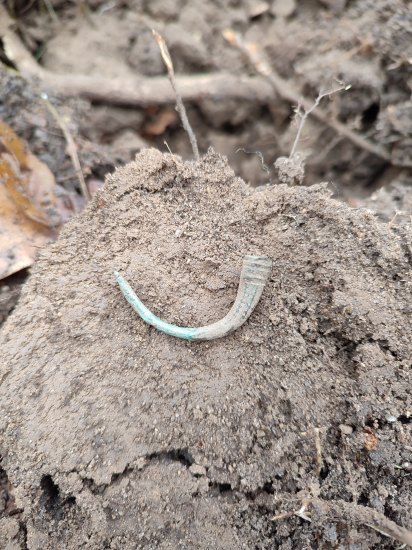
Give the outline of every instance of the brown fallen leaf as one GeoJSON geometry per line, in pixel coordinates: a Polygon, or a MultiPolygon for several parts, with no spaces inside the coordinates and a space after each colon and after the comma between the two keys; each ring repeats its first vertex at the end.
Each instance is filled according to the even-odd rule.
{"type": "Polygon", "coordinates": [[[379,440],[374,430],[368,427],[364,427],[363,429],[364,433],[364,445],[365,449],[369,452],[374,451],[377,447],[379,443],[379,440]]]}
{"type": "Polygon", "coordinates": [[[57,206],[57,198],[55,192],[56,183],[53,175],[49,168],[30,152],[24,143],[5,122],[0,121],[0,184],[4,185],[8,193],[17,206],[31,219],[49,227],[55,227],[61,224],[61,218],[57,206]]]}
{"type": "MultiPolygon", "coordinates": [[[[54,177],[49,168],[30,152],[25,144],[8,125],[0,120],[0,279],[32,265],[39,249],[57,237],[57,229],[62,223],[61,206],[56,193],[57,189],[54,177]]],[[[67,217],[68,212],[62,212],[67,217]]]]}
{"type": "Polygon", "coordinates": [[[177,113],[169,108],[166,108],[157,113],[154,117],[152,121],[145,124],[143,128],[143,134],[151,136],[157,136],[161,135],[165,132],[168,127],[177,125],[178,119],[177,113]]]}
{"type": "Polygon", "coordinates": [[[55,231],[52,230],[26,217],[11,199],[4,186],[0,184],[0,280],[12,274],[32,265],[39,249],[49,242],[55,239],[55,231]]]}

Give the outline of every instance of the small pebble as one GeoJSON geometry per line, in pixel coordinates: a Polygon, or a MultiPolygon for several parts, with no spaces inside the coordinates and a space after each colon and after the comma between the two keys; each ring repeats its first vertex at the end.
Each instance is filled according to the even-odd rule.
{"type": "Polygon", "coordinates": [[[268,3],[264,1],[258,1],[253,4],[249,10],[249,17],[253,19],[254,18],[258,17],[269,11],[269,7],[270,7],[268,3]]]}
{"type": "Polygon", "coordinates": [[[206,475],[206,471],[205,467],[195,463],[190,466],[189,471],[195,476],[204,476],[206,475]]]}
{"type": "Polygon", "coordinates": [[[277,17],[288,17],[293,14],[296,9],[296,4],[295,0],[275,0],[272,5],[271,10],[270,10],[273,15],[277,17]]]}
{"type": "Polygon", "coordinates": [[[342,424],[340,425],[339,426],[340,431],[341,429],[342,434],[347,435],[349,435],[353,433],[353,429],[352,426],[342,424]]]}

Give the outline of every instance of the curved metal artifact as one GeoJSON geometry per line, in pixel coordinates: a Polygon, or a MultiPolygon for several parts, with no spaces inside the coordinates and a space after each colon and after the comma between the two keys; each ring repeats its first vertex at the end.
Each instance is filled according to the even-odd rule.
{"type": "Polygon", "coordinates": [[[195,328],[189,327],[180,327],[166,322],[155,315],[142,303],[128,283],[118,272],[114,272],[118,284],[127,301],[144,321],[165,333],[172,336],[192,341],[217,339],[227,335],[234,331],[248,319],[259,301],[266,283],[270,275],[272,264],[270,257],[246,255],[243,260],[243,265],[237,294],[234,304],[225,317],[218,321],[209,325],[195,328]]]}

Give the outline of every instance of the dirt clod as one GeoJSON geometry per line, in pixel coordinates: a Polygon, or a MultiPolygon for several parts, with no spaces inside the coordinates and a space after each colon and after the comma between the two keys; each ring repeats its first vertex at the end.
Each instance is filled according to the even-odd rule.
{"type": "Polygon", "coordinates": [[[294,516],[276,523],[272,519],[309,494],[377,509],[401,525],[411,526],[411,488],[400,465],[410,461],[412,324],[406,308],[410,301],[411,239],[406,237],[407,227],[393,231],[364,209],[354,210],[331,199],[325,185],[302,188],[282,185],[253,189],[234,176],[225,159],[210,150],[197,164],[150,149],[139,154],[135,161],[115,171],[84,213],[67,224],[58,242],[43,251],[17,306],[0,335],[1,420],[0,424],[2,464],[13,489],[30,550],[73,549],[235,548],[313,548],[321,543],[338,548],[394,548],[392,540],[363,525],[334,522],[332,518],[310,522],[294,516]],[[229,337],[216,341],[192,344],[163,335],[139,320],[116,287],[113,270],[124,274],[150,309],[168,321],[187,326],[203,325],[224,316],[235,297],[242,257],[249,253],[270,255],[274,272],[250,321],[229,337]],[[365,434],[374,434],[376,445],[365,448],[365,434]],[[316,448],[321,445],[321,471],[316,448]]]}

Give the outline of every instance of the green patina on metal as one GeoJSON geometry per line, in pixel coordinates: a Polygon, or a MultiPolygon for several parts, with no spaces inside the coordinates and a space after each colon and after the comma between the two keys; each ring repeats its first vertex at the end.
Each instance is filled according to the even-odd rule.
{"type": "Polygon", "coordinates": [[[266,283],[270,275],[272,264],[271,259],[265,256],[253,256],[249,255],[244,257],[242,270],[236,299],[232,307],[224,318],[214,323],[201,327],[180,327],[164,321],[155,315],[143,304],[126,280],[118,272],[114,272],[118,284],[125,298],[142,319],[162,332],[175,337],[191,341],[202,340],[210,340],[220,338],[232,332],[242,325],[249,317],[259,301],[266,283]]]}
{"type": "Polygon", "coordinates": [[[118,272],[114,272],[117,282],[125,298],[142,319],[147,323],[153,326],[164,333],[183,339],[192,340],[197,329],[180,327],[166,322],[159,318],[148,309],[138,297],[129,284],[118,272]]]}

